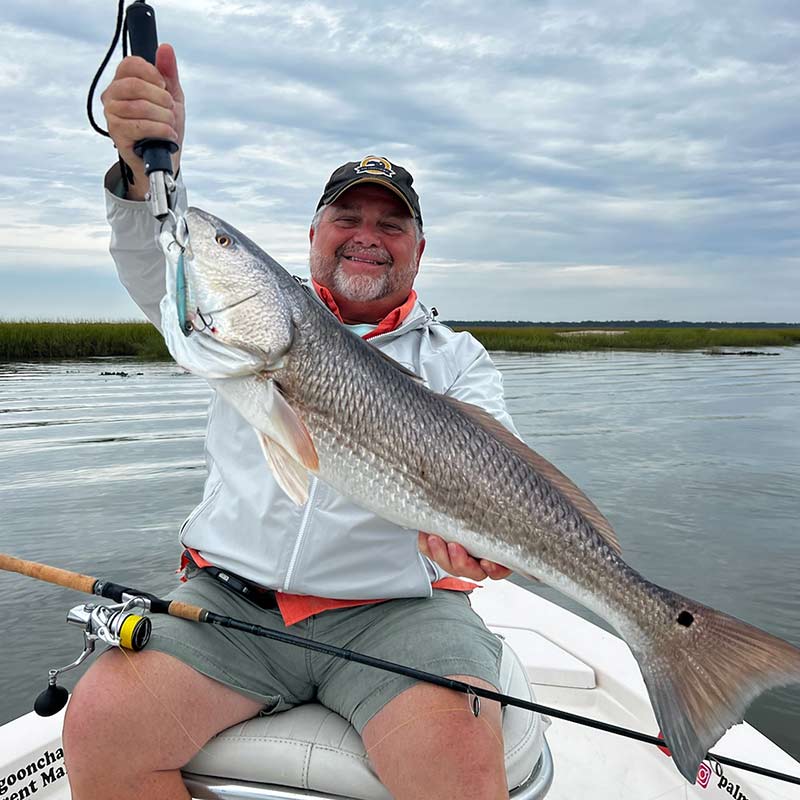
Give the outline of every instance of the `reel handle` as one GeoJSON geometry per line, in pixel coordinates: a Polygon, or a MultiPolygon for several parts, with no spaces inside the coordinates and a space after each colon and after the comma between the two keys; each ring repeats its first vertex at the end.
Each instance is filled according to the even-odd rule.
{"type": "Polygon", "coordinates": [[[69,691],[62,686],[51,684],[42,692],[38,696],[34,704],[34,711],[38,716],[47,717],[51,716],[61,711],[68,701],[69,695],[69,691]]]}

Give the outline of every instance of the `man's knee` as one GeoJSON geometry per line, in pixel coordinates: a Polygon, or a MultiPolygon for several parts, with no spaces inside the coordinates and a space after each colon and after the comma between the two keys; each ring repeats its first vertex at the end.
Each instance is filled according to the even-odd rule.
{"type": "MultiPolygon", "coordinates": [[[[397,696],[370,720],[363,732],[365,747],[378,775],[396,796],[402,798],[452,796],[481,788],[473,796],[489,798],[507,797],[500,706],[494,701],[482,700],[479,716],[474,716],[471,698],[456,692],[425,684],[418,684],[397,696]]],[[[494,688],[488,682],[466,676],[449,676],[488,688],[494,688]]]]}
{"type": "Polygon", "coordinates": [[[69,769],[92,764],[106,753],[110,742],[119,741],[122,731],[131,757],[123,760],[131,770],[176,768],[189,760],[202,744],[192,741],[180,720],[170,708],[178,698],[171,692],[175,681],[169,677],[172,672],[191,669],[184,665],[171,663],[175,659],[155,651],[132,655],[118,650],[109,650],[100,657],[78,683],[72,695],[65,717],[63,733],[65,760],[69,769]],[[170,729],[173,738],[166,747],[163,738],[164,729],[170,729]]]}
{"type": "Polygon", "coordinates": [[[181,768],[215,734],[221,730],[255,715],[262,707],[261,703],[203,675],[172,656],[153,650],[132,654],[118,650],[109,650],[100,657],[77,685],[66,714],[64,732],[65,759],[89,759],[105,751],[109,742],[118,740],[123,730],[130,755],[125,764],[134,772],[144,768],[165,770],[181,768]]]}
{"type": "Polygon", "coordinates": [[[144,663],[136,669],[124,659],[127,654],[111,649],[101,656],[76,686],[66,712],[62,737],[65,759],[72,796],[78,800],[103,797],[114,797],[123,800],[140,800],[145,797],[178,798],[188,798],[179,771],[170,762],[172,755],[161,752],[156,715],[148,713],[147,699],[142,696],[141,686],[148,672],[144,663]],[[125,758],[117,758],[120,746],[124,746],[125,758]]]}
{"type": "Polygon", "coordinates": [[[141,714],[132,713],[133,709],[141,709],[140,690],[131,679],[134,669],[124,661],[127,654],[111,650],[100,656],[75,687],[65,714],[63,737],[65,756],[69,769],[79,765],[75,762],[89,762],[100,755],[108,746],[109,742],[117,740],[120,731],[124,730],[126,739],[136,740],[138,736],[137,716],[142,719],[141,714]]]}

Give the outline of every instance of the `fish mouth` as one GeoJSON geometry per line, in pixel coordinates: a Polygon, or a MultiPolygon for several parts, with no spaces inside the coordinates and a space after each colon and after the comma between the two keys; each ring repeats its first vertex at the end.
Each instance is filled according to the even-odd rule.
{"type": "Polygon", "coordinates": [[[212,333],[218,333],[214,320],[214,314],[220,314],[239,306],[255,298],[262,292],[258,290],[243,298],[241,298],[227,305],[211,310],[204,310],[197,308],[193,316],[191,323],[195,330],[199,332],[208,331],[212,333]],[[201,320],[202,327],[198,327],[196,320],[201,320]]]}

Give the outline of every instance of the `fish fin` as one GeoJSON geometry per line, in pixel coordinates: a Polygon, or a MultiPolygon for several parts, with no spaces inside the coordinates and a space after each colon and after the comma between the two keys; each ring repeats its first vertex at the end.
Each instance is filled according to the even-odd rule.
{"type": "MultiPolygon", "coordinates": [[[[740,722],[748,705],[764,691],[780,686],[800,682],[800,650],[783,640],[728,615],[670,592],[679,605],[673,631],[664,636],[658,631],[642,649],[634,649],[663,736],[679,771],[691,783],[695,782],[699,766],[707,752],[730,727],[740,722]]],[[[633,640],[641,640],[639,631],[633,640]]]]}
{"type": "Polygon", "coordinates": [[[272,407],[270,413],[270,420],[279,436],[279,443],[286,452],[288,456],[310,471],[315,472],[319,469],[319,459],[314,443],[306,426],[283,395],[278,385],[273,382],[272,407]]]}
{"type": "Polygon", "coordinates": [[[386,362],[394,368],[420,385],[426,385],[425,381],[422,377],[391,357],[378,349],[373,345],[371,345],[372,349],[386,362]]]}
{"type": "Polygon", "coordinates": [[[298,505],[304,505],[308,499],[308,471],[290,455],[283,446],[260,431],[256,431],[260,445],[275,478],[278,483],[290,498],[298,505]]]}
{"type": "Polygon", "coordinates": [[[541,475],[557,488],[561,493],[581,514],[593,527],[597,533],[617,555],[621,555],[622,549],[616,533],[611,524],[595,505],[575,483],[545,458],[529,447],[498,421],[482,408],[442,394],[442,399],[454,406],[490,432],[517,455],[525,460],[541,475]]]}

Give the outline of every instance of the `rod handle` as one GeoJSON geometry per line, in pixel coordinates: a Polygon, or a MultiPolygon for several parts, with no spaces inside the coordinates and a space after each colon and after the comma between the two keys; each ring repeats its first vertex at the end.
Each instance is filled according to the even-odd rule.
{"type": "Polygon", "coordinates": [[[48,582],[88,594],[92,594],[97,578],[40,563],[21,559],[0,553],[0,570],[14,572],[43,581],[48,582]]]}
{"type": "Polygon", "coordinates": [[[201,607],[177,601],[170,601],[167,612],[171,616],[172,616],[196,622],[204,622],[207,611],[201,607]]]}

